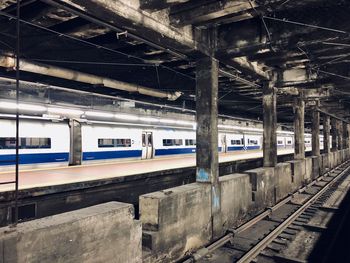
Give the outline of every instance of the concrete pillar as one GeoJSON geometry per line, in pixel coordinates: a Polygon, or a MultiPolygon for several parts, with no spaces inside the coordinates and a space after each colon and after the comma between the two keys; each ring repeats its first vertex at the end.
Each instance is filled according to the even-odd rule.
{"type": "Polygon", "coordinates": [[[263,86],[263,163],[264,167],[275,167],[277,163],[277,139],[276,132],[277,124],[276,101],[276,90],[272,82],[265,82],[263,86]]]}
{"type": "Polygon", "coordinates": [[[323,134],[324,138],[323,141],[323,145],[324,153],[328,154],[329,152],[330,154],[330,117],[328,115],[324,114],[323,117],[323,134]]]}
{"type": "Polygon", "coordinates": [[[350,124],[347,124],[347,128],[348,132],[347,135],[348,133],[347,142],[347,148],[350,148],[350,124]]]}
{"type": "Polygon", "coordinates": [[[338,137],[337,148],[338,150],[342,150],[343,148],[343,134],[342,121],[337,120],[337,139],[338,137]]]}
{"type": "Polygon", "coordinates": [[[345,122],[344,121],[342,125],[343,129],[343,149],[347,149],[349,146],[348,130],[348,124],[345,122]]]}
{"type": "Polygon", "coordinates": [[[320,156],[320,152],[319,137],[320,116],[320,115],[316,108],[314,108],[312,114],[312,155],[315,156],[320,156]]]}
{"type": "Polygon", "coordinates": [[[331,118],[331,130],[332,140],[332,144],[331,151],[333,152],[337,151],[337,120],[335,118],[331,118]]]}
{"type": "Polygon", "coordinates": [[[219,234],[217,229],[221,229],[220,213],[221,205],[219,183],[218,158],[218,70],[219,68],[218,61],[210,57],[205,57],[197,60],[196,69],[196,118],[197,122],[196,137],[196,181],[200,183],[208,183],[212,185],[211,208],[213,228],[213,236],[215,237],[219,234]]]}
{"type": "Polygon", "coordinates": [[[294,136],[295,140],[294,155],[294,159],[304,159],[305,157],[305,152],[304,131],[304,121],[305,103],[301,94],[299,97],[295,98],[293,108],[294,106],[294,136]]]}

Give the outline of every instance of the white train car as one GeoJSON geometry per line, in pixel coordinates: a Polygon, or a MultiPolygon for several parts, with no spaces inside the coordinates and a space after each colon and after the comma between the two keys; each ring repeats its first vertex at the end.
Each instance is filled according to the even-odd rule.
{"type": "Polygon", "coordinates": [[[98,161],[123,158],[141,158],[141,136],[142,130],[138,128],[123,127],[104,125],[94,125],[96,124],[89,125],[83,124],[81,128],[82,140],[82,161],[98,161]]]}
{"type": "MultiPolygon", "coordinates": [[[[68,165],[70,144],[69,146],[69,128],[67,124],[63,123],[56,123],[40,121],[21,120],[19,128],[20,141],[19,142],[19,161],[22,169],[29,168],[36,168],[45,164],[51,165],[53,164],[66,166],[68,165]]],[[[16,161],[15,159],[16,137],[15,139],[16,123],[12,120],[0,120],[0,166],[1,166],[0,170],[4,170],[5,167],[14,165],[16,161]]]]}
{"type": "MultiPolygon", "coordinates": [[[[39,166],[54,166],[69,165],[70,157],[74,155],[77,149],[80,154],[78,159],[80,163],[99,162],[132,159],[143,159],[160,158],[169,156],[194,154],[196,150],[196,135],[195,130],[182,128],[145,126],[122,123],[117,124],[97,122],[80,123],[78,137],[73,138],[68,122],[56,122],[30,119],[20,121],[20,159],[21,169],[30,168],[35,168],[39,166]],[[72,143],[77,143],[79,147],[72,147],[72,143]]],[[[218,136],[218,151],[223,152],[258,150],[262,148],[262,131],[246,131],[239,127],[233,127],[229,130],[220,130],[218,136]]],[[[15,162],[15,120],[3,119],[0,123],[1,127],[0,132],[0,170],[12,169],[15,162]]],[[[292,132],[277,131],[277,148],[292,148],[294,144],[294,137],[292,132]]],[[[311,134],[305,134],[305,144],[306,150],[311,150],[311,134]]]]}

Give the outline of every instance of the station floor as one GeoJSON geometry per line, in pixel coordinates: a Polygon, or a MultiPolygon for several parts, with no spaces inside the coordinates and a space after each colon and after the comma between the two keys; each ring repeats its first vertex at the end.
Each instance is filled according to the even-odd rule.
{"type": "MultiPolygon", "coordinates": [[[[19,178],[19,189],[28,189],[32,188],[66,184],[110,178],[120,177],[153,172],[171,169],[190,167],[195,166],[196,162],[195,155],[191,156],[175,156],[156,159],[120,161],[111,163],[103,163],[89,164],[78,166],[47,168],[20,171],[19,178]]],[[[262,157],[262,151],[238,151],[236,152],[224,153],[219,155],[219,162],[221,163],[238,160],[257,158],[262,157]]],[[[15,171],[11,172],[0,172],[0,182],[13,181],[15,177],[15,171]]],[[[0,184],[0,192],[10,191],[14,190],[14,184],[0,184]]],[[[294,149],[279,149],[278,154],[280,155],[293,153],[294,149]]]]}

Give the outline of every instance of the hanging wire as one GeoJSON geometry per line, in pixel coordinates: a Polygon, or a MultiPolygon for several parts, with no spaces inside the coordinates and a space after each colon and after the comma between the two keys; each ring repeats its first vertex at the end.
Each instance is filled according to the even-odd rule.
{"type": "Polygon", "coordinates": [[[249,3],[251,7],[254,11],[258,17],[260,17],[261,20],[267,33],[268,38],[271,50],[274,52],[276,52],[273,46],[272,45],[272,41],[271,34],[268,28],[265,19],[264,21],[264,16],[260,14],[254,6],[252,2],[250,1],[252,0],[248,0],[249,3]]]}
{"type": "MultiPolygon", "coordinates": [[[[15,227],[18,223],[18,201],[19,179],[19,109],[20,108],[16,107],[16,155],[15,178],[15,197],[14,225],[15,227]]],[[[19,101],[20,73],[20,21],[20,0],[17,0],[16,17],[16,102],[18,106],[19,101]]]]}
{"type": "Polygon", "coordinates": [[[288,20],[284,19],[281,19],[273,17],[267,16],[263,16],[263,18],[280,22],[292,24],[302,26],[307,27],[324,30],[334,32],[336,33],[349,34],[348,32],[341,30],[330,28],[319,26],[309,24],[293,21],[288,20]]]}
{"type": "Polygon", "coordinates": [[[155,66],[156,74],[157,78],[158,88],[161,89],[160,80],[158,69],[158,65],[155,66]]]}
{"type": "MultiPolygon", "coordinates": [[[[87,45],[92,46],[96,48],[105,50],[121,55],[125,56],[128,58],[133,58],[141,61],[144,62],[144,59],[141,58],[136,56],[125,53],[124,52],[113,49],[90,42],[76,37],[47,28],[33,23],[25,20],[20,19],[20,22],[27,25],[43,30],[47,32],[53,33],[59,36],[63,36],[69,39],[83,43],[87,45]]],[[[175,70],[169,67],[164,65],[159,65],[162,67],[168,69],[168,70],[181,75],[185,76],[185,77],[193,79],[191,76],[175,70]]],[[[0,11],[0,15],[6,17],[10,19],[16,19],[16,17],[12,15],[2,11],[0,11]]],[[[154,64],[149,63],[154,66],[156,64],[154,64]]]]}

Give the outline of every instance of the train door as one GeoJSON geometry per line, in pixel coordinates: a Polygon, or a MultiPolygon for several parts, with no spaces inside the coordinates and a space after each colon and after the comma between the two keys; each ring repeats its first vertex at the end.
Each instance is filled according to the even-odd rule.
{"type": "Polygon", "coordinates": [[[227,145],[226,134],[222,134],[221,137],[221,143],[222,145],[221,152],[226,153],[227,151],[227,145]]]}
{"type": "Polygon", "coordinates": [[[70,121],[69,119],[70,137],[70,144],[69,161],[69,165],[73,166],[74,165],[80,165],[82,161],[82,139],[81,128],[81,124],[78,120],[71,119],[70,121]]]}
{"type": "Polygon", "coordinates": [[[153,146],[153,137],[152,132],[142,132],[142,159],[149,159],[153,158],[154,147],[153,146]]]}

